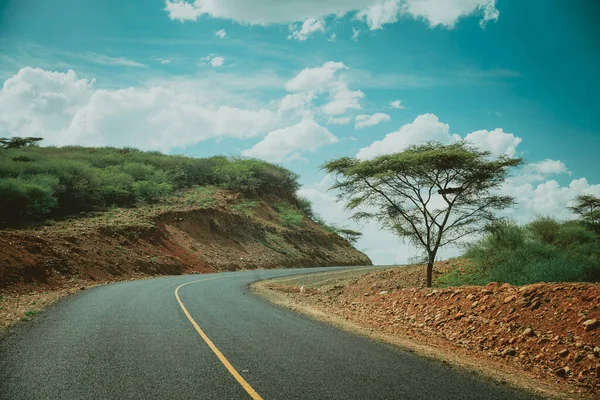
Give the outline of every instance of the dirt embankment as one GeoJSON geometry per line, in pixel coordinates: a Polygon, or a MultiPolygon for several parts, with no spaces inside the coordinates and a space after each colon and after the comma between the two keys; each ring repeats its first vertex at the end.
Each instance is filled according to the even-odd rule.
{"type": "Polygon", "coordinates": [[[358,327],[364,333],[411,348],[422,353],[470,368],[489,376],[535,390],[539,393],[561,397],[582,397],[597,398],[600,393],[600,284],[538,284],[515,288],[507,284],[490,284],[484,287],[424,288],[419,285],[418,273],[425,273],[421,267],[405,268],[364,273],[359,277],[318,282],[302,281],[302,279],[262,283],[262,288],[274,291],[285,298],[288,306],[336,321],[342,326],[358,327]]]}
{"type": "Polygon", "coordinates": [[[49,294],[54,290],[71,291],[95,284],[124,279],[138,279],[149,276],[212,272],[262,268],[313,267],[339,265],[371,265],[369,258],[355,249],[344,239],[327,231],[307,218],[296,226],[285,226],[280,223],[279,212],[272,206],[278,199],[242,199],[239,194],[217,190],[210,197],[174,199],[167,204],[115,210],[103,213],[89,214],[36,229],[0,230],[0,318],[13,320],[24,312],[36,310],[41,303],[51,301],[54,295],[49,294]],[[42,294],[29,302],[15,298],[26,294],[31,295],[42,294]],[[20,304],[19,309],[9,306],[13,303],[20,304]]]}

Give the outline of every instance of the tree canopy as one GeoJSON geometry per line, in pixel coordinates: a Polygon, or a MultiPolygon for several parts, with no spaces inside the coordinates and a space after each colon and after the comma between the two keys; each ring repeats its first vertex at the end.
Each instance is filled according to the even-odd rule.
{"type": "Polygon", "coordinates": [[[329,189],[337,191],[338,199],[346,202],[346,208],[354,213],[353,218],[357,220],[373,220],[378,222],[381,226],[410,241],[422,250],[422,257],[427,263],[427,285],[431,286],[434,261],[438,250],[447,245],[455,243],[479,231],[496,218],[497,211],[513,205],[515,199],[500,192],[500,187],[508,175],[509,169],[522,164],[522,159],[503,156],[494,159],[489,152],[480,150],[463,141],[447,145],[435,142],[429,142],[412,146],[401,152],[381,156],[367,160],[345,157],[324,163],[323,168],[335,177],[335,184],[329,189]]]}
{"type": "Polygon", "coordinates": [[[575,198],[576,204],[568,209],[575,213],[579,215],[582,221],[598,232],[600,232],[600,198],[590,194],[581,194],[575,198]]]}

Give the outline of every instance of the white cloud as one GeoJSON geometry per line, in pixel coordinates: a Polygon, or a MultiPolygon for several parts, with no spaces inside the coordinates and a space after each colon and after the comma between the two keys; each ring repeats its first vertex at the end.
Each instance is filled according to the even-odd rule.
{"type": "Polygon", "coordinates": [[[321,67],[309,68],[304,69],[294,77],[286,83],[285,87],[287,91],[294,92],[313,91],[317,92],[325,90],[333,80],[337,71],[348,68],[341,62],[335,62],[331,61],[323,64],[321,67]]]}
{"type": "Polygon", "coordinates": [[[390,107],[397,109],[404,109],[405,107],[400,100],[395,100],[390,103],[390,107]]]}
{"type": "Polygon", "coordinates": [[[242,151],[242,155],[246,156],[262,158],[274,162],[281,162],[301,158],[301,152],[308,152],[313,153],[324,145],[336,143],[338,139],[330,133],[328,129],[318,124],[313,120],[309,119],[303,119],[302,121],[293,126],[275,130],[269,133],[259,142],[249,149],[242,151]]]}
{"type": "MultiPolygon", "coordinates": [[[[427,141],[435,141],[447,144],[463,139],[457,134],[450,134],[449,125],[439,121],[438,117],[433,114],[424,114],[418,116],[413,123],[406,124],[398,130],[387,135],[381,140],[376,141],[359,151],[356,157],[364,159],[375,157],[379,155],[402,151],[409,146],[427,141]]],[[[500,128],[491,131],[481,130],[467,134],[464,139],[483,150],[489,151],[494,157],[505,154],[512,157],[516,155],[516,147],[521,143],[522,139],[504,131],[500,128]]]]}
{"type": "Polygon", "coordinates": [[[521,143],[522,139],[514,136],[512,133],[505,133],[501,128],[497,128],[492,131],[480,130],[467,134],[465,139],[476,146],[489,151],[495,156],[499,156],[503,154],[513,157],[516,153],[516,147],[521,143]]]}
{"type": "Polygon", "coordinates": [[[424,114],[417,116],[414,122],[402,126],[399,130],[386,135],[384,139],[373,142],[372,144],[362,149],[358,152],[357,157],[363,159],[372,158],[384,154],[402,151],[409,146],[420,142],[433,140],[444,143],[449,143],[456,140],[454,136],[449,134],[449,125],[439,121],[437,116],[430,114],[424,114]]]}
{"type": "Polygon", "coordinates": [[[292,93],[285,96],[280,102],[279,111],[281,113],[290,112],[296,112],[300,115],[307,117],[311,117],[313,113],[310,107],[313,100],[315,96],[313,92],[302,92],[298,93],[292,93]]]}
{"type": "Polygon", "coordinates": [[[452,28],[460,18],[478,14],[481,18],[480,23],[483,28],[487,22],[498,20],[499,13],[495,6],[496,0],[288,0],[284,1],[278,0],[223,0],[217,1],[197,0],[193,2],[182,0],[167,0],[165,10],[171,19],[181,21],[196,21],[198,17],[203,16],[232,20],[242,24],[252,24],[264,25],[290,23],[312,19],[317,20],[330,16],[342,16],[352,12],[356,18],[366,21],[370,29],[379,29],[385,24],[394,23],[401,15],[424,20],[432,27],[441,26],[452,28]]]}
{"type": "Polygon", "coordinates": [[[216,37],[217,36],[221,38],[221,39],[225,38],[226,34],[226,33],[225,29],[221,29],[215,32],[216,37]]]}
{"type": "Polygon", "coordinates": [[[364,98],[364,93],[359,90],[355,91],[349,89],[342,76],[337,76],[337,72],[348,68],[343,63],[330,61],[325,63],[321,67],[307,68],[304,69],[286,83],[285,87],[287,91],[301,93],[301,92],[317,94],[328,91],[328,102],[321,107],[321,111],[325,114],[330,115],[340,115],[351,109],[360,109],[360,99],[364,98]]]}
{"type": "Polygon", "coordinates": [[[261,107],[245,108],[217,103],[211,91],[207,92],[193,82],[176,80],[166,83],[137,88],[115,89],[95,89],[93,80],[79,79],[73,70],[66,73],[48,71],[26,67],[5,82],[0,93],[0,136],[39,136],[44,138],[44,144],[61,145],[74,144],[92,146],[130,146],[167,151],[177,147],[182,147],[205,140],[227,137],[243,139],[260,136],[285,124],[275,112],[261,107]]]}
{"type": "Polygon", "coordinates": [[[320,19],[309,18],[303,22],[300,29],[293,25],[290,25],[289,30],[290,28],[291,33],[288,37],[288,39],[295,39],[300,41],[304,41],[314,33],[317,32],[325,32],[325,24],[324,20],[320,19]]]}
{"type": "Polygon", "coordinates": [[[89,61],[97,64],[122,66],[143,68],[148,66],[133,60],[128,59],[124,57],[112,57],[104,55],[90,52],[79,55],[83,58],[89,61]]]}
{"type": "Polygon", "coordinates": [[[361,109],[360,100],[365,96],[364,93],[359,90],[355,91],[349,89],[343,81],[338,81],[330,91],[330,101],[321,108],[323,112],[328,115],[341,115],[352,109],[361,109]]]}
{"type": "Polygon", "coordinates": [[[172,60],[171,59],[161,58],[156,58],[156,62],[157,61],[161,64],[167,64],[171,63],[172,60]]]}
{"type": "Polygon", "coordinates": [[[360,29],[352,28],[353,33],[352,36],[352,40],[356,42],[358,42],[358,37],[360,33],[360,29]]]}
{"type": "MultiPolygon", "coordinates": [[[[396,0],[385,0],[372,5],[360,11],[356,15],[356,19],[364,19],[372,30],[381,29],[385,24],[394,23],[397,21],[401,8],[403,2],[396,0]]],[[[358,30],[355,35],[358,36],[358,30]]],[[[354,34],[352,39],[355,39],[354,34]]]]}
{"type": "Polygon", "coordinates": [[[336,38],[336,34],[334,33],[333,33],[329,36],[328,41],[331,42],[335,42],[336,38]]]}
{"type": "Polygon", "coordinates": [[[371,126],[376,125],[382,122],[389,121],[391,120],[390,116],[386,114],[382,113],[376,113],[372,115],[363,114],[355,116],[355,128],[360,129],[371,126]]]}
{"type": "Polygon", "coordinates": [[[211,58],[210,61],[211,66],[215,67],[220,67],[224,65],[224,61],[225,61],[224,57],[218,56],[211,58]]]}
{"type": "Polygon", "coordinates": [[[328,122],[328,124],[343,125],[347,124],[350,122],[351,118],[349,117],[329,117],[328,122]]]}
{"type": "Polygon", "coordinates": [[[427,21],[431,28],[440,25],[449,28],[453,28],[458,20],[463,17],[476,14],[481,15],[480,25],[483,27],[487,22],[497,20],[499,16],[499,11],[495,8],[496,0],[407,0],[402,6],[402,12],[416,18],[421,18],[427,21]]]}

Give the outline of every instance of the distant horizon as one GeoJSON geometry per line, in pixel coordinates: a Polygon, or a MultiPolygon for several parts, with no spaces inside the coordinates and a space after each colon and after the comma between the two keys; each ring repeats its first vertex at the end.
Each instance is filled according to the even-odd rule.
{"type": "MultiPolygon", "coordinates": [[[[420,141],[435,140],[446,144],[462,138],[496,155],[521,156],[529,163],[514,174],[504,186],[505,193],[515,196],[518,206],[508,215],[522,223],[544,214],[563,219],[574,217],[566,207],[581,193],[600,195],[600,173],[596,153],[600,146],[600,129],[595,117],[600,106],[600,42],[600,29],[593,18],[600,15],[600,4],[592,0],[578,2],[487,0],[438,2],[418,0],[291,0],[274,7],[276,0],[225,0],[208,3],[179,0],[85,3],[72,0],[60,0],[31,7],[19,0],[4,0],[0,6],[0,137],[33,136],[45,138],[41,145],[67,145],[132,147],[194,157],[219,155],[255,157],[281,165],[300,175],[300,194],[313,202],[315,210],[327,221],[359,230],[365,235],[357,244],[378,265],[405,264],[417,251],[373,223],[356,225],[330,190],[331,178],[318,168],[325,160],[344,156],[364,158],[401,150],[420,141]]],[[[457,254],[450,249],[442,258],[457,254]]]]}

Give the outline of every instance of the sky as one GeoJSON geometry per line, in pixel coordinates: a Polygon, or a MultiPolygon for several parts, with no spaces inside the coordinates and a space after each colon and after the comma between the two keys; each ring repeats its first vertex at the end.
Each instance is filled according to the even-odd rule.
{"type": "MultiPolygon", "coordinates": [[[[196,157],[221,154],[259,158],[282,165],[300,175],[301,195],[312,200],[316,211],[328,222],[359,230],[364,234],[357,247],[367,253],[376,264],[406,263],[418,253],[414,248],[372,223],[356,225],[328,189],[333,180],[319,168],[328,159],[346,156],[366,159],[428,140],[450,143],[462,138],[493,154],[523,157],[527,163],[506,182],[502,191],[515,197],[518,205],[506,214],[522,223],[541,215],[573,218],[567,207],[579,193],[600,194],[600,129],[596,120],[600,106],[600,25],[600,3],[594,0],[245,0],[0,0],[0,136],[41,136],[45,145],[128,146],[196,157]]],[[[460,249],[447,249],[439,257],[457,255],[460,249]]]]}

